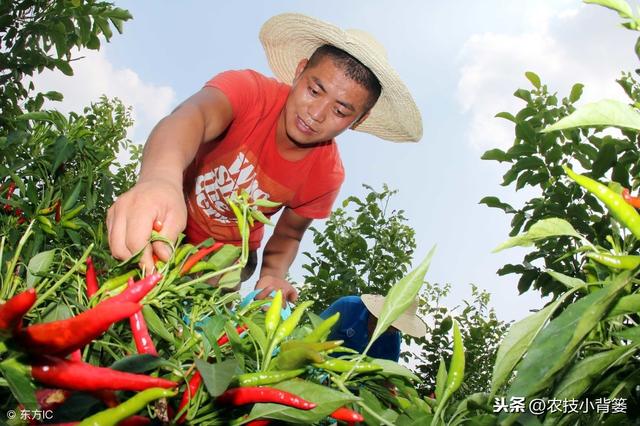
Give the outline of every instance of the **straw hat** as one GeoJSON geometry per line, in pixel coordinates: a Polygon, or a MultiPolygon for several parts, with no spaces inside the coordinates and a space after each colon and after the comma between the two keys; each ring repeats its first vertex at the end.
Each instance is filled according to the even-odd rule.
{"type": "MultiPolygon", "coordinates": [[[[401,314],[399,318],[391,324],[394,327],[406,334],[416,337],[423,337],[426,333],[426,325],[417,315],[417,300],[414,300],[407,310],[401,314]]],[[[371,314],[378,318],[382,310],[385,298],[381,295],[365,294],[361,296],[361,300],[371,314]]]]}
{"type": "Polygon", "coordinates": [[[293,81],[296,67],[301,59],[308,58],[319,47],[325,44],[332,45],[347,52],[368,67],[380,81],[382,88],[381,95],[367,118],[356,130],[372,134],[386,140],[398,142],[420,141],[422,134],[422,121],[420,113],[411,95],[397,73],[389,64],[384,47],[366,32],[352,29],[343,30],[333,25],[301,14],[285,13],[271,18],[263,26],[260,32],[260,39],[264,47],[269,64],[276,77],[289,85],[293,81]]]}

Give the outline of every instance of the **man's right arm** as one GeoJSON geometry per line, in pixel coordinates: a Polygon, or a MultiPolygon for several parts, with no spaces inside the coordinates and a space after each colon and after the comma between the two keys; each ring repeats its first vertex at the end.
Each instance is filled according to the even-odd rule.
{"type": "MultiPolygon", "coordinates": [[[[205,87],[184,102],[157,124],[151,133],[144,148],[140,177],[135,186],[120,196],[108,211],[107,220],[109,243],[113,256],[119,259],[127,259],[145,246],[150,236],[154,221],[161,221],[162,227],[161,234],[174,241],[186,225],[187,214],[183,191],[183,172],[193,160],[201,143],[212,140],[223,132],[233,119],[231,105],[225,95],[216,88],[205,87]]],[[[153,250],[160,259],[166,261],[170,255],[169,248],[162,243],[154,243],[153,250]]],[[[153,268],[152,249],[148,246],[141,259],[141,263],[149,270],[153,268]]]]}

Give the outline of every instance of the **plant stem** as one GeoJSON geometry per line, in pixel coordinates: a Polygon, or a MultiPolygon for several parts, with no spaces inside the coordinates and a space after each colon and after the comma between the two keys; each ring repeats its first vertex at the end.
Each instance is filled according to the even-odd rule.
{"type": "Polygon", "coordinates": [[[26,242],[33,232],[32,229],[34,223],[36,223],[32,220],[29,225],[27,229],[20,239],[14,255],[7,269],[2,287],[1,298],[5,300],[14,294],[11,292],[15,290],[12,285],[15,268],[19,258],[22,250],[26,242]]]}
{"type": "MultiPolygon", "coordinates": [[[[378,415],[374,410],[368,407],[363,401],[359,400],[355,402],[359,405],[359,406],[373,417],[382,424],[389,426],[394,426],[392,423],[378,415]]],[[[346,387],[343,382],[332,377],[332,381],[336,384],[341,391],[349,395],[354,396],[346,387]]]]}
{"type": "Polygon", "coordinates": [[[85,263],[86,259],[92,251],[94,245],[90,244],[84,252],[82,256],[73,266],[67,273],[52,285],[51,285],[45,293],[37,299],[32,308],[33,310],[40,304],[44,301],[64,283],[69,277],[75,273],[80,266],[85,263]]]}

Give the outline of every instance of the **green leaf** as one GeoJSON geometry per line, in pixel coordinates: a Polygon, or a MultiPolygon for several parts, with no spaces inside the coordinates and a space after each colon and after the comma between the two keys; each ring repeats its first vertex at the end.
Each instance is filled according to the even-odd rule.
{"type": "Polygon", "coordinates": [[[56,155],[52,167],[53,172],[58,169],[58,167],[69,160],[75,153],[75,149],[72,143],[64,136],[59,136],[56,140],[54,148],[56,155]]]}
{"type": "Polygon", "coordinates": [[[384,376],[399,376],[404,377],[413,381],[421,382],[420,378],[408,369],[401,365],[396,362],[385,359],[380,359],[375,358],[371,359],[372,363],[383,367],[383,370],[375,373],[380,374],[384,376]]]}
{"type": "Polygon", "coordinates": [[[249,212],[252,217],[258,221],[262,223],[270,226],[274,226],[274,225],[261,211],[253,209],[250,209],[249,212]]]}
{"type": "Polygon", "coordinates": [[[632,294],[620,298],[608,313],[607,318],[612,318],[621,315],[640,313],[640,294],[632,294]]]}
{"type": "Polygon", "coordinates": [[[110,368],[115,370],[133,373],[142,373],[154,370],[164,365],[169,367],[173,367],[173,364],[159,357],[147,354],[135,354],[118,360],[111,365],[110,368]]]}
{"type": "Polygon", "coordinates": [[[511,121],[515,123],[518,121],[516,119],[511,113],[507,112],[501,112],[495,115],[496,118],[502,118],[511,121]]]}
{"type": "Polygon", "coordinates": [[[241,270],[242,269],[238,268],[225,273],[220,279],[217,285],[218,288],[222,288],[231,289],[235,288],[241,281],[241,270]]]}
{"type": "Polygon", "coordinates": [[[143,316],[151,333],[155,335],[172,344],[174,343],[174,337],[166,328],[163,321],[159,317],[151,306],[147,305],[143,305],[142,310],[143,316]]]}
{"type": "Polygon", "coordinates": [[[15,120],[20,121],[32,120],[37,121],[51,121],[51,117],[49,113],[45,111],[36,111],[34,112],[26,113],[15,117],[15,120]]]}
{"type": "Polygon", "coordinates": [[[558,385],[554,389],[554,399],[567,400],[577,399],[593,384],[599,382],[607,370],[615,366],[625,363],[637,350],[637,346],[624,346],[595,354],[581,360],[573,365],[566,374],[558,385]]]}
{"type": "Polygon", "coordinates": [[[502,210],[507,214],[512,213],[516,213],[513,207],[506,203],[504,203],[494,196],[487,196],[480,200],[479,204],[484,204],[492,208],[498,208],[502,210]]]}
{"type": "Polygon", "coordinates": [[[596,179],[603,176],[607,171],[617,163],[617,152],[614,143],[605,143],[598,152],[598,155],[594,162],[592,166],[592,178],[596,179]]]}
{"type": "Polygon", "coordinates": [[[526,78],[530,81],[535,88],[539,89],[541,85],[541,82],[539,76],[535,73],[530,71],[526,71],[525,74],[526,78]]]}
{"type": "Polygon", "coordinates": [[[481,158],[483,160],[493,160],[501,162],[504,162],[509,160],[509,158],[505,152],[501,150],[496,148],[496,149],[489,150],[484,153],[481,158]]]}
{"type": "Polygon", "coordinates": [[[46,274],[49,270],[54,259],[55,254],[55,250],[49,250],[47,251],[41,252],[31,258],[27,267],[27,271],[26,284],[28,288],[33,288],[37,283],[41,276],[46,274]]]}
{"type": "Polygon", "coordinates": [[[523,397],[535,395],[545,389],[575,354],[583,340],[600,321],[604,316],[621,291],[632,279],[627,271],[616,277],[614,282],[586,296],[569,306],[557,317],[548,324],[536,337],[518,369],[518,373],[508,392],[508,397],[516,396],[523,397]]]}
{"type": "Polygon", "coordinates": [[[41,322],[46,323],[62,320],[70,318],[74,316],[71,310],[68,305],[64,304],[56,304],[54,308],[46,313],[43,317],[41,322]]]}
{"type": "Polygon", "coordinates": [[[254,199],[253,203],[255,206],[269,208],[279,207],[282,203],[278,202],[271,201],[267,199],[260,198],[255,200],[254,199]]]}
{"type": "Polygon", "coordinates": [[[16,358],[8,358],[0,363],[0,372],[7,382],[12,393],[16,400],[25,407],[26,410],[34,411],[39,407],[35,396],[35,386],[31,378],[28,368],[16,360],[16,358]]]}
{"type": "Polygon", "coordinates": [[[414,301],[424,282],[424,278],[429,267],[435,250],[435,245],[419,266],[392,286],[386,297],[376,325],[368,344],[363,353],[366,354],[377,338],[401,315],[405,312],[414,301]]]}
{"type": "Polygon", "coordinates": [[[255,323],[251,320],[245,317],[244,322],[247,326],[249,330],[249,333],[256,342],[263,353],[267,348],[268,342],[265,334],[262,328],[255,323]]]}
{"type": "Polygon", "coordinates": [[[614,100],[608,99],[585,105],[577,109],[571,114],[563,118],[554,124],[546,127],[542,132],[549,132],[575,128],[601,126],[625,128],[635,130],[640,130],[640,115],[635,109],[624,103],[614,100]]]}
{"type": "Polygon", "coordinates": [[[491,387],[492,396],[496,394],[501,386],[503,386],[520,360],[527,351],[534,339],[547,321],[555,311],[559,305],[571,292],[566,292],[557,300],[543,309],[519,321],[511,326],[507,334],[504,338],[497,352],[496,359],[494,366],[491,387]]]}
{"type": "Polygon", "coordinates": [[[623,339],[632,341],[637,344],[640,343],[640,325],[635,327],[627,328],[617,332],[612,333],[616,336],[623,339]]]}
{"type": "Polygon", "coordinates": [[[583,91],[584,85],[580,83],[577,83],[573,85],[569,96],[569,100],[573,103],[574,103],[579,100],[582,95],[583,91]]]}
{"type": "Polygon", "coordinates": [[[584,0],[585,3],[590,4],[597,4],[613,10],[617,12],[622,18],[633,19],[633,13],[628,3],[624,0],[584,0]]]}
{"type": "Polygon", "coordinates": [[[227,389],[233,378],[233,376],[239,373],[238,364],[236,360],[232,358],[215,364],[210,364],[200,359],[196,358],[195,361],[196,366],[201,375],[207,389],[210,395],[215,398],[222,394],[227,389]]]}
{"type": "Polygon", "coordinates": [[[294,379],[277,384],[272,387],[286,391],[299,396],[308,401],[316,403],[318,406],[311,410],[301,410],[277,404],[265,403],[261,403],[255,404],[248,417],[242,421],[245,422],[260,418],[269,418],[299,424],[312,424],[326,417],[338,408],[357,400],[354,396],[343,393],[336,390],[300,379],[294,379]]]}
{"type": "Polygon", "coordinates": [[[580,234],[576,231],[570,223],[563,219],[557,218],[550,218],[541,220],[532,225],[526,233],[511,238],[494,249],[493,252],[498,252],[508,248],[520,246],[521,247],[527,247],[532,245],[537,241],[552,237],[563,236],[572,236],[577,238],[581,238],[580,234]]]}
{"type": "Polygon", "coordinates": [[[582,286],[586,285],[584,281],[578,278],[568,276],[550,269],[545,272],[555,279],[555,280],[563,284],[569,288],[573,288],[582,286]]]}
{"type": "Polygon", "coordinates": [[[62,101],[63,99],[63,94],[59,92],[55,91],[49,91],[45,93],[43,93],[43,96],[50,100],[55,101],[62,101]]]}

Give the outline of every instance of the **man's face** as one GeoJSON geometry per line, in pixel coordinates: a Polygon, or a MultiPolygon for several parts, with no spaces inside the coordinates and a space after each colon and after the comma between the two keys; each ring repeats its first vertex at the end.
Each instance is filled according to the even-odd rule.
{"type": "Polygon", "coordinates": [[[330,58],[325,57],[312,67],[306,67],[307,60],[301,61],[296,70],[296,76],[286,103],[284,112],[285,128],[287,136],[296,143],[304,145],[330,140],[350,127],[354,128],[366,118],[365,109],[370,94],[363,86],[346,76],[340,67],[336,66],[330,58]]]}

